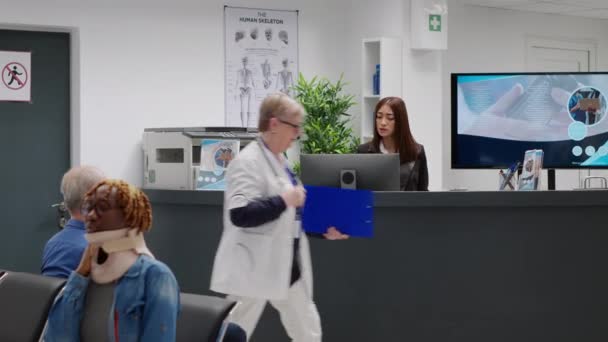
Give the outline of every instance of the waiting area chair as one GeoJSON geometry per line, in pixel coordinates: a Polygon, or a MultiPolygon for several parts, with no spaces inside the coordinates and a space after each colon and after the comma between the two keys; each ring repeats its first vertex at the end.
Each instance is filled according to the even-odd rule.
{"type": "Polygon", "coordinates": [[[181,293],[180,299],[181,305],[181,310],[177,325],[177,334],[176,341],[183,342],[196,342],[203,341],[218,342],[224,340],[224,336],[226,329],[230,329],[228,334],[233,335],[235,330],[230,328],[226,320],[235,304],[234,302],[223,298],[185,293],[181,293]]]}
{"type": "Polygon", "coordinates": [[[48,313],[56,296],[63,287],[66,280],[25,273],[5,271],[0,278],[0,341],[29,342],[38,340],[46,323],[48,313]]]}
{"type": "MultiPolygon", "coordinates": [[[[33,274],[0,270],[0,341],[21,342],[34,342],[39,340],[47,320],[48,313],[56,297],[61,292],[66,280],[33,274]]],[[[244,340],[244,332],[237,326],[228,324],[227,319],[235,303],[224,298],[194,294],[180,293],[181,309],[177,324],[177,342],[210,342],[244,340]],[[228,335],[236,336],[236,339],[228,340],[228,335]],[[229,333],[224,340],[224,334],[227,328],[229,333]]],[[[86,305],[94,305],[100,307],[109,307],[100,302],[108,299],[100,290],[104,287],[92,287],[87,293],[86,305]]]]}

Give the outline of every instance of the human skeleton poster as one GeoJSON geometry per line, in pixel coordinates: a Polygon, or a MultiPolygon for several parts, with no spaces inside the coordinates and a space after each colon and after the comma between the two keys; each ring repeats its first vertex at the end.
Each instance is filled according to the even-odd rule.
{"type": "Polygon", "coordinates": [[[235,7],[225,7],[224,19],[225,27],[225,125],[231,127],[257,127],[259,106],[262,100],[269,94],[279,91],[293,97],[293,87],[297,81],[298,69],[298,11],[258,9],[235,7]]]}

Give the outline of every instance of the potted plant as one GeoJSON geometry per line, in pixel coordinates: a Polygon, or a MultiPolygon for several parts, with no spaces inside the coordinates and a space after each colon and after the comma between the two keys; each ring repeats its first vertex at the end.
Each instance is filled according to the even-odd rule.
{"type": "Polygon", "coordinates": [[[296,100],[301,103],[307,113],[303,126],[304,136],[301,145],[301,153],[316,154],[322,153],[331,154],[351,153],[355,152],[359,142],[348,122],[351,115],[346,112],[354,105],[353,95],[343,94],[344,82],[342,76],[335,84],[327,79],[314,77],[308,82],[300,72],[297,83],[294,87],[296,100]]]}

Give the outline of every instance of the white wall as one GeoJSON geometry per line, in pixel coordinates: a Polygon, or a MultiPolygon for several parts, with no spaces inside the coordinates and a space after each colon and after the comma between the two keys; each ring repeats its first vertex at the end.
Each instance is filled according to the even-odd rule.
{"type": "MultiPolygon", "coordinates": [[[[602,20],[521,12],[464,5],[462,0],[449,0],[448,5],[448,51],[423,51],[410,49],[410,0],[384,0],[381,4],[365,0],[353,0],[346,24],[346,79],[351,82],[350,91],[360,98],[361,78],[361,39],[385,36],[403,39],[403,97],[406,102],[414,136],[425,146],[429,160],[430,190],[444,190],[456,188],[467,188],[473,190],[495,190],[497,185],[497,171],[450,170],[450,72],[484,72],[525,71],[525,37],[530,35],[567,40],[594,42],[598,48],[598,70],[607,70],[608,62],[601,59],[608,54],[608,20],[602,20]]],[[[570,189],[578,184],[579,172],[557,170],[557,189],[570,189]]],[[[357,107],[352,111],[358,116],[361,110],[357,107]]],[[[598,171],[592,171],[592,175],[604,175],[598,171]]],[[[546,177],[543,181],[546,188],[546,177]]]]}
{"type": "MultiPolygon", "coordinates": [[[[76,55],[79,71],[74,112],[78,115],[73,142],[80,142],[80,147],[72,158],[74,162],[99,166],[111,175],[141,185],[142,179],[141,135],[145,127],[218,126],[224,125],[223,20],[224,1],[216,0],[197,1],[193,0],[127,0],[123,1],[63,0],[55,1],[33,0],[8,1],[2,0],[0,4],[6,10],[0,11],[0,26],[19,29],[34,26],[55,30],[59,27],[75,30],[75,47],[80,51],[76,55]]],[[[230,6],[239,6],[284,9],[299,9],[300,71],[307,75],[323,75],[336,79],[343,64],[345,22],[340,1],[308,0],[263,0],[251,1],[230,1],[230,6]]]]}
{"type": "MultiPolygon", "coordinates": [[[[462,5],[462,0],[450,0],[449,5],[449,12],[448,16],[450,20],[448,50],[443,59],[443,64],[445,71],[443,79],[443,92],[444,96],[443,115],[444,185],[445,189],[456,188],[464,188],[482,190],[496,190],[498,180],[497,171],[450,170],[450,72],[512,72],[525,71],[525,37],[531,35],[564,40],[594,42],[598,46],[597,70],[604,70],[608,69],[608,62],[605,57],[608,53],[608,20],[598,20],[576,17],[531,13],[462,5]]],[[[578,171],[558,171],[556,175],[558,189],[570,189],[578,184],[578,171]]],[[[606,175],[599,171],[592,171],[592,175],[606,175]]],[[[542,181],[546,189],[546,176],[542,181]]],[[[584,177],[588,173],[584,171],[584,177]]]]}
{"type": "MultiPolygon", "coordinates": [[[[443,188],[442,168],[445,167],[443,159],[443,149],[441,137],[442,104],[443,100],[441,92],[442,70],[441,56],[444,52],[438,51],[419,51],[410,49],[410,0],[385,0],[381,2],[365,0],[353,0],[347,13],[346,51],[345,60],[347,64],[345,77],[351,84],[349,89],[359,101],[361,97],[361,52],[362,38],[368,38],[387,37],[398,38],[403,41],[403,97],[407,107],[412,131],[416,140],[425,146],[428,161],[430,182],[428,187],[432,190],[439,190],[443,188]]],[[[356,114],[355,122],[360,123],[360,108],[358,106],[351,111],[356,114]]],[[[358,132],[360,127],[356,126],[358,132]]]]}
{"type": "MultiPolygon", "coordinates": [[[[223,60],[223,0],[178,0],[170,2],[161,0],[58,0],[54,1],[32,0],[11,1],[0,0],[1,7],[11,9],[0,12],[0,26],[18,28],[36,26],[75,29],[76,62],[78,75],[76,85],[74,142],[81,142],[75,151],[74,161],[99,166],[112,175],[140,185],[142,169],[141,134],[145,127],[222,125],[224,121],[223,60]]],[[[521,71],[525,69],[524,41],[526,34],[569,39],[582,39],[598,42],[598,70],[606,70],[608,62],[602,59],[608,52],[608,21],[502,10],[463,5],[461,0],[449,0],[449,44],[447,52],[410,50],[410,0],[311,0],[237,0],[229,3],[233,6],[239,6],[300,10],[300,70],[308,77],[319,75],[335,80],[343,72],[350,92],[360,99],[361,75],[361,39],[372,37],[395,37],[403,40],[403,96],[407,104],[414,136],[425,146],[429,160],[430,188],[434,190],[461,188],[493,190],[496,184],[495,171],[450,171],[450,105],[449,72],[521,71]]],[[[359,106],[350,111],[355,114],[354,129],[359,132],[359,106]]],[[[558,184],[564,177],[566,171],[558,171],[558,184]]]]}
{"type": "MultiPolygon", "coordinates": [[[[450,166],[444,163],[443,155],[445,154],[442,142],[441,129],[443,118],[443,103],[449,101],[449,97],[443,96],[441,91],[443,75],[442,57],[446,51],[438,50],[432,51],[414,50],[410,48],[410,10],[409,1],[407,1],[404,32],[406,32],[404,42],[403,98],[408,107],[408,113],[411,119],[411,129],[417,141],[425,146],[429,171],[429,190],[434,191],[441,190],[446,187],[443,182],[443,169],[450,166]]],[[[451,26],[451,18],[448,16],[451,26]]]]}
{"type": "MultiPolygon", "coordinates": [[[[142,171],[141,132],[147,127],[222,125],[224,121],[223,74],[223,1],[178,0],[173,2],[136,0],[122,1],[64,0],[51,3],[40,0],[25,0],[18,3],[4,1],[11,10],[0,12],[0,24],[11,26],[16,24],[75,28],[79,51],[80,71],[76,105],[77,113],[74,142],[81,142],[73,158],[75,162],[100,166],[112,176],[140,184],[142,171]]],[[[350,85],[349,89],[359,100],[361,69],[361,39],[368,37],[396,37],[404,40],[404,92],[415,137],[427,147],[432,189],[441,189],[442,150],[441,141],[436,139],[437,125],[441,117],[441,98],[432,92],[440,88],[441,70],[438,52],[418,53],[409,51],[409,0],[385,0],[382,4],[369,0],[309,0],[265,0],[249,1],[231,1],[232,6],[240,6],[300,10],[300,70],[308,77],[319,75],[335,80],[342,72],[350,85]]],[[[358,132],[358,106],[350,112],[356,114],[354,131],[358,132]]]]}
{"type": "Polygon", "coordinates": [[[346,26],[348,29],[343,39],[345,43],[344,58],[344,77],[348,84],[346,91],[355,95],[355,99],[358,103],[348,112],[353,115],[353,128],[358,135],[360,133],[361,109],[359,102],[361,102],[362,72],[362,40],[368,38],[390,37],[391,38],[403,39],[404,33],[403,25],[404,11],[404,5],[402,0],[384,0],[383,6],[379,6],[371,1],[367,0],[354,0],[350,2],[349,12],[345,12],[346,18],[346,26]]]}

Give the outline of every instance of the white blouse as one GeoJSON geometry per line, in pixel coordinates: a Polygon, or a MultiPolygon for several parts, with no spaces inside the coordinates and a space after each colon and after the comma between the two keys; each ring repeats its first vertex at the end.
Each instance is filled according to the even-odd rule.
{"type": "MultiPolygon", "coordinates": [[[[385,154],[392,153],[392,152],[389,152],[385,147],[382,140],[381,140],[379,144],[379,148],[381,153],[385,154]]],[[[395,153],[396,153],[398,152],[393,152],[395,153]]]]}

